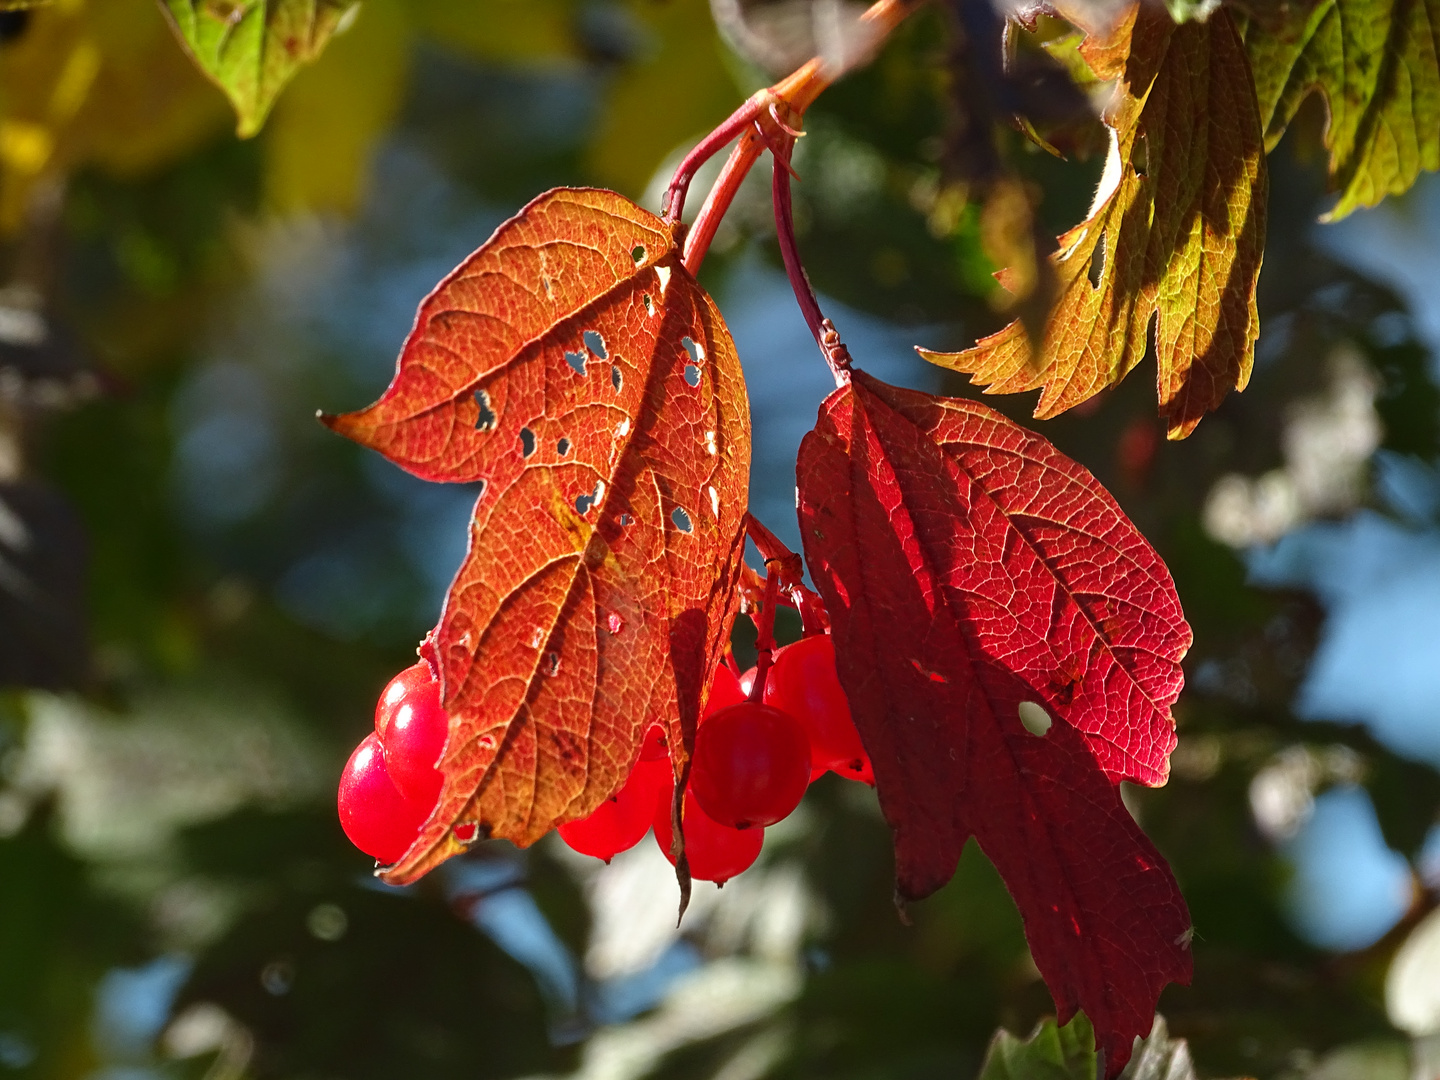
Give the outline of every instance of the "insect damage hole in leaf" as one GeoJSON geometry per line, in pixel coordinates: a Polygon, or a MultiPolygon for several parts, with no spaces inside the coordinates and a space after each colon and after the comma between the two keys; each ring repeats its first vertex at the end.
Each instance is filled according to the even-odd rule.
{"type": "Polygon", "coordinates": [[[1019,719],[1027,732],[1038,737],[1046,736],[1051,727],[1053,720],[1049,713],[1039,704],[1029,701],[1021,701],[1018,706],[1019,719]]]}
{"type": "Polygon", "coordinates": [[[643,245],[636,245],[630,252],[631,257],[635,265],[638,266],[644,262],[647,254],[646,249],[643,245]]]}
{"type": "Polygon", "coordinates": [[[683,508],[677,506],[672,510],[671,519],[676,528],[683,533],[690,534],[693,530],[693,524],[690,517],[683,508]]]}
{"type": "Polygon", "coordinates": [[[527,459],[535,453],[537,446],[536,434],[527,426],[521,428],[519,434],[521,442],[522,456],[527,459]]]}
{"type": "Polygon", "coordinates": [[[479,410],[475,424],[476,431],[489,431],[493,429],[497,421],[497,417],[491,406],[490,397],[484,389],[477,389],[474,394],[474,399],[479,410]]]}
{"type": "Polygon", "coordinates": [[[598,504],[602,497],[605,489],[604,481],[597,481],[591,493],[579,495],[575,501],[575,508],[578,513],[583,516],[594,506],[598,504]]]}
{"type": "Polygon", "coordinates": [[[576,351],[565,351],[564,357],[568,365],[579,375],[584,376],[586,372],[587,357],[584,353],[576,351]]]}
{"type": "Polygon", "coordinates": [[[701,369],[695,364],[687,364],[684,369],[684,377],[686,382],[692,387],[698,387],[700,382],[701,374],[701,369]]]}
{"type": "Polygon", "coordinates": [[[562,457],[566,456],[569,452],[572,445],[570,439],[566,437],[562,437],[557,442],[556,448],[557,456],[562,457]]]}
{"type": "Polygon", "coordinates": [[[617,393],[623,388],[623,374],[618,364],[611,364],[611,379],[612,387],[617,393]]]}
{"type": "Polygon", "coordinates": [[[585,330],[582,336],[586,346],[601,361],[608,359],[608,353],[603,336],[597,330],[585,330]]]}

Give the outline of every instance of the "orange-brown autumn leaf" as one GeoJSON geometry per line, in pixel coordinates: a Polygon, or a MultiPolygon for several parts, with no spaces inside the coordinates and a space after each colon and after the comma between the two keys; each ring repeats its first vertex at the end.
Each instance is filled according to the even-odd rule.
{"type": "Polygon", "coordinates": [[[1244,47],[1230,16],[1223,8],[1205,21],[1175,25],[1159,5],[1138,4],[1105,34],[1090,33],[1081,50],[1099,78],[1118,81],[1104,120],[1112,129],[1112,150],[1091,216],[1061,237],[1055,256],[1056,296],[1038,356],[1019,321],[959,353],[920,352],[932,362],[969,374],[992,394],[1042,389],[1035,416],[1049,419],[1118,382],[1145,356],[1153,334],[1158,363],[1157,396],[1172,439],[1184,437],[1232,388],[1243,389],[1250,375],[1258,324],[1254,292],[1262,260],[1268,182],[1259,112],[1244,47]]]}
{"type": "Polygon", "coordinates": [[[433,639],[450,725],[439,805],[406,855],[382,876],[391,883],[410,882],[479,837],[496,836],[527,846],[562,822],[585,816],[620,787],[638,755],[642,734],[655,721],[669,725],[673,745],[690,746],[710,673],[721,658],[735,614],[750,452],[748,401],[734,345],[714,303],[684,269],[666,223],[613,192],[562,188],[538,197],[462,264],[422,303],[391,386],[374,406],[327,422],[424,479],[483,483],[472,520],[469,552],[446,599],[433,639]]]}

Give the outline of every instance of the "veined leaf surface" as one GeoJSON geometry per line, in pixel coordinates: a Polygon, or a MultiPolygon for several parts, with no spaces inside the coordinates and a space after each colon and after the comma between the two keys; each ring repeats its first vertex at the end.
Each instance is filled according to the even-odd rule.
{"type": "Polygon", "coordinates": [[[1330,152],[1329,173],[1341,196],[1328,218],[1339,219],[1358,207],[1375,205],[1385,197],[1407,191],[1422,170],[1440,169],[1440,0],[1322,0],[1318,3],[1276,6],[1264,20],[1252,20],[1245,30],[1245,45],[1253,69],[1267,149],[1277,144],[1305,98],[1314,90],[1323,94],[1328,108],[1326,144],[1330,152]]]}
{"type": "Polygon", "coordinates": [[[1244,389],[1250,374],[1258,328],[1255,289],[1262,258],[1268,184],[1260,121],[1242,41],[1228,12],[1176,26],[1159,6],[1135,5],[1106,35],[1090,34],[1081,50],[1098,78],[1119,80],[1105,118],[1113,133],[1112,153],[1090,218],[1061,237],[1053,261],[1057,282],[1056,300],[1037,351],[1019,321],[958,354],[919,350],[929,361],[966,373],[994,394],[1042,389],[1035,416],[1051,418],[1119,382],[1144,358],[1153,336],[1158,363],[1157,396],[1171,438],[1183,438],[1232,388],[1244,389]]]}
{"type": "Polygon", "coordinates": [[[881,807],[894,833],[898,895],[925,897],[951,878],[966,840],[973,834],[1002,875],[1023,916],[1033,956],[1055,999],[1061,1024],[1082,1008],[1093,1023],[1111,1077],[1126,1063],[1134,1037],[1149,1033],[1158,996],[1165,983],[1190,979],[1189,915],[1169,868],[1120,801],[1119,779],[1163,783],[1175,740],[1169,708],[1183,683],[1179,663],[1191,640],[1170,578],[1158,556],[1089,473],[1039,438],[979,404],[895,389],[859,373],[826,400],[799,456],[799,515],[806,562],[830,612],[841,679],[874,770],[881,807]]]}
{"type": "MultiPolygon", "coordinates": [[[[650,723],[668,724],[673,746],[690,747],[710,673],[721,658],[735,614],[750,452],[748,401],[734,345],[715,305],[684,269],[666,224],[613,192],[562,188],[537,198],[459,267],[422,303],[390,388],[374,406],[327,422],[426,480],[483,482],[472,521],[469,553],[451,588],[433,639],[452,731],[441,764],[445,780],[438,808],[404,859],[383,876],[396,884],[414,879],[476,838],[496,835],[527,846],[560,823],[585,816],[624,783],[650,723]]],[[[685,752],[675,752],[677,776],[687,767],[685,752]]]]}

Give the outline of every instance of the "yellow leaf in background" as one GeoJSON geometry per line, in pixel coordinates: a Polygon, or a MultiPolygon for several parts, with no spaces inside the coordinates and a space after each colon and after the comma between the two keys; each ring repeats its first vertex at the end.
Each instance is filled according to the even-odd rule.
{"type": "Polygon", "coordinates": [[[664,5],[635,0],[626,7],[651,39],[643,44],[639,55],[621,70],[609,88],[586,161],[602,184],[638,196],[662,161],[684,141],[702,136],[738,107],[743,99],[722,59],[722,46],[705,0],[674,0],[664,5]]]}
{"type": "Polygon", "coordinates": [[[575,58],[578,54],[574,30],[578,6],[575,0],[408,0],[406,5],[417,31],[445,47],[479,59],[508,63],[575,58]]]}
{"type": "Polygon", "coordinates": [[[224,118],[224,99],[201,77],[177,47],[162,15],[150,0],[104,0],[103,4],[69,0],[35,10],[23,36],[6,46],[0,77],[0,202],[0,233],[12,232],[23,219],[36,183],[92,163],[121,174],[134,174],[169,163],[216,134],[224,118]]]}
{"type": "Polygon", "coordinates": [[[406,15],[396,0],[367,0],[352,28],[336,38],[319,62],[301,72],[277,105],[266,131],[264,186],[268,205],[283,212],[302,210],[353,213],[362,199],[374,149],[393,121],[403,101],[413,37],[406,15]]]}

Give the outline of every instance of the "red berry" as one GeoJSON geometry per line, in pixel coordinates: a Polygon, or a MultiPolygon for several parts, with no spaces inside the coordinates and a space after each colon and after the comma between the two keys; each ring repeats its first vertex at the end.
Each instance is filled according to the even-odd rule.
{"type": "Polygon", "coordinates": [[[438,799],[443,778],[437,766],[448,736],[449,720],[441,705],[439,684],[428,663],[423,660],[399,673],[386,687],[377,704],[375,720],[376,731],[384,747],[387,768],[395,785],[405,797],[423,805],[429,811],[438,799]]]}
{"type": "Polygon", "coordinates": [[[340,820],[345,833],[356,847],[387,865],[397,862],[415,839],[431,808],[406,799],[394,785],[387,771],[383,750],[377,734],[366,737],[352,754],[342,773],[337,800],[340,820]]]}
{"type": "Polygon", "coordinates": [[[797,719],[809,736],[812,768],[816,773],[829,769],[853,779],[869,778],[869,762],[851,717],[848,702],[838,680],[833,642],[828,635],[818,634],[800,640],[777,651],[764,688],[763,701],[797,719]]]}
{"type": "MultiPolygon", "coordinates": [[[[721,709],[746,699],[747,693],[741,691],[738,679],[728,665],[722,662],[713,674],[702,720],[721,709]]],[[[641,760],[650,761],[668,757],[668,745],[665,730],[660,724],[650,726],[642,743],[641,760]]]]}
{"type": "Polygon", "coordinates": [[[642,839],[652,824],[661,796],[670,789],[671,770],[668,761],[642,761],[637,763],[626,782],[616,794],[602,802],[588,817],[560,825],[558,831],[564,842],[575,851],[609,861],[616,854],[632,847],[642,839]]]}
{"type": "MultiPolygon", "coordinates": [[[[722,884],[751,866],[757,858],[763,843],[763,828],[737,830],[718,823],[704,813],[696,801],[692,789],[686,792],[683,809],[687,857],[691,875],[694,879],[712,881],[722,884]]],[[[663,800],[654,818],[654,831],[657,843],[673,865],[675,861],[672,852],[673,831],[671,821],[671,800],[674,791],[672,785],[666,789],[672,796],[663,800]]]]}
{"type": "Polygon", "coordinates": [[[699,805],[714,820],[738,828],[771,825],[787,816],[799,803],[810,780],[810,746],[804,730],[796,720],[775,708],[747,701],[721,710],[707,719],[697,733],[690,784],[699,805]]]}
{"type": "Polygon", "coordinates": [[[753,688],[754,683],[757,676],[757,667],[753,666],[743,672],[739,678],[739,686],[744,697],[748,699],[753,688]]]}

